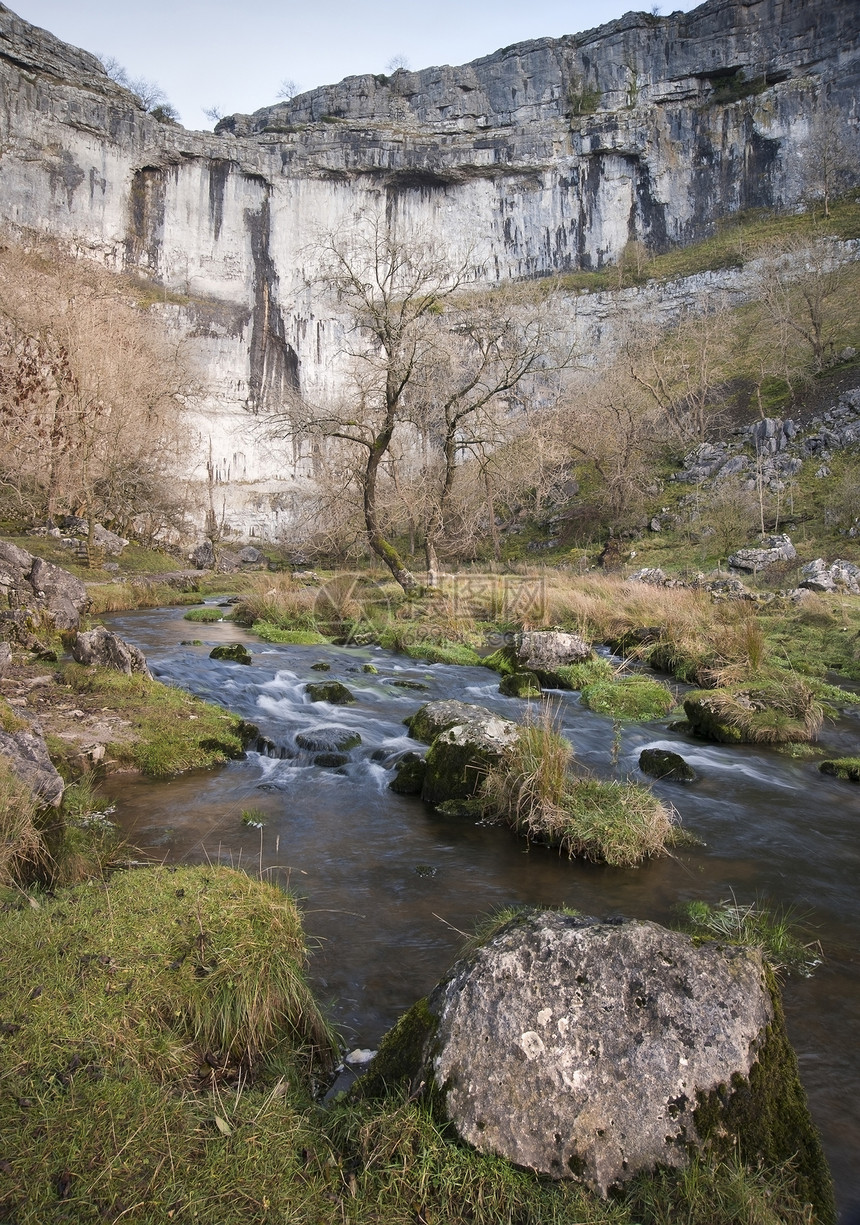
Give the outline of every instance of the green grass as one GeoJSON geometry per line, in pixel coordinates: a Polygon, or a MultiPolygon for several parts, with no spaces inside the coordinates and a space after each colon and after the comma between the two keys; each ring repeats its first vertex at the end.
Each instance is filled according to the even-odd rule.
{"type": "Polygon", "coordinates": [[[265,621],[253,622],[252,629],[263,641],[275,644],[300,645],[305,646],[330,644],[332,640],[315,630],[295,629],[284,629],[265,621]]]}
{"type": "Polygon", "coordinates": [[[581,691],[587,687],[599,683],[611,682],[616,672],[606,658],[595,656],[580,663],[560,666],[557,670],[558,675],[569,689],[576,691],[581,691]]]}
{"type": "Polygon", "coordinates": [[[714,906],[702,900],[691,901],[678,908],[680,926],[695,937],[718,940],[753,947],[759,950],[777,972],[783,970],[808,977],[822,961],[821,948],[817,941],[805,941],[791,912],[761,903],[741,904],[733,897],[714,906]]]}
{"type": "Polygon", "coordinates": [[[218,707],[203,702],[182,691],[138,675],[127,676],[109,669],[83,667],[76,664],[66,664],[61,668],[62,681],[77,693],[102,695],[111,708],[130,720],[133,730],[132,739],[109,744],[108,752],[116,760],[133,765],[151,777],[169,777],[193,768],[207,768],[244,755],[244,745],[252,730],[239,718],[218,707]]]}
{"type": "Polygon", "coordinates": [[[675,706],[675,697],[665,685],[648,676],[633,674],[610,680],[598,680],[583,687],[581,693],[582,705],[596,713],[619,719],[638,721],[652,721],[663,717],[675,706]]]}
{"type": "Polygon", "coordinates": [[[229,610],[224,610],[210,606],[191,609],[183,615],[183,619],[192,622],[205,623],[209,624],[231,619],[229,610]]]}
{"type": "Polygon", "coordinates": [[[27,729],[29,726],[28,722],[15,711],[4,698],[0,698],[0,730],[9,734],[27,729]]]}

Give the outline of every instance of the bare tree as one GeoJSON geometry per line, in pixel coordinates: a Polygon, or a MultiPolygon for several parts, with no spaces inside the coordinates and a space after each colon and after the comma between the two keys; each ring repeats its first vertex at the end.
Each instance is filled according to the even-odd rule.
{"type": "Polygon", "coordinates": [[[845,111],[822,97],[813,113],[807,139],[802,150],[807,198],[811,204],[822,202],[825,219],[831,217],[830,205],[834,197],[847,190],[855,183],[860,175],[860,133],[855,126],[852,134],[849,118],[845,111]]]}
{"type": "Polygon", "coordinates": [[[273,413],[266,426],[273,437],[302,436],[335,441],[345,447],[351,458],[348,466],[360,489],[366,542],[407,592],[419,586],[386,532],[381,514],[380,485],[396,433],[409,424],[419,373],[426,369],[431,345],[425,320],[454,294],[471,267],[468,256],[453,260],[440,253],[428,239],[382,213],[363,213],[350,231],[323,234],[316,245],[317,272],[312,281],[321,291],[335,299],[348,322],[344,354],[347,379],[342,399],[321,406],[294,400],[273,413]]]}
{"type": "Polygon", "coordinates": [[[276,99],[290,102],[299,94],[300,90],[299,86],[296,81],[290,78],[286,78],[281,81],[276,94],[276,99]]]}
{"type": "MultiPolygon", "coordinates": [[[[446,533],[458,469],[469,457],[478,461],[486,485],[491,471],[486,458],[525,428],[528,419],[524,399],[529,392],[533,402],[540,399],[538,378],[568,365],[573,353],[560,339],[560,313],[553,297],[530,303],[515,291],[500,290],[472,295],[467,303],[449,302],[444,315],[431,319],[434,335],[428,347],[432,356],[422,389],[416,422],[429,443],[434,462],[429,465],[426,497],[428,514],[425,529],[425,548],[429,581],[433,585],[438,568],[438,552],[446,533]]],[[[493,501],[488,487],[488,505],[493,501]]]]}
{"type": "Polygon", "coordinates": [[[811,238],[804,234],[787,234],[771,245],[757,249],[754,297],[767,327],[763,342],[778,351],[784,379],[790,388],[794,378],[806,368],[818,372],[824,368],[838,344],[841,333],[853,311],[853,303],[846,294],[846,261],[837,241],[827,236],[811,238]]]}
{"type": "Polygon", "coordinates": [[[734,318],[726,303],[707,296],[683,312],[669,330],[649,325],[632,330],[625,345],[627,368],[631,379],[645,392],[675,435],[685,441],[704,438],[718,416],[722,392],[731,370],[734,318]]]}

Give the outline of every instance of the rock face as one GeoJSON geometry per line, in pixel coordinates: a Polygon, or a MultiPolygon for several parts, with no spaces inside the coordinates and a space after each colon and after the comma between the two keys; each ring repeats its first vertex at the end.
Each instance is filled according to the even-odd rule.
{"type": "Polygon", "coordinates": [[[0,610],[27,610],[36,624],[44,618],[57,629],[77,629],[81,615],[89,605],[89,599],[84,584],[63,569],[43,560],[16,546],[0,541],[0,610]]]}
{"type": "Polygon", "coordinates": [[[439,1109],[471,1145],[552,1177],[579,1179],[601,1194],[656,1166],[684,1167],[694,1149],[721,1142],[755,1161],[756,1154],[798,1153],[815,1185],[823,1219],[830,1219],[827,1172],[798,1082],[796,1062],[784,1042],[781,1016],[758,951],[710,943],[696,948],[690,938],[645,921],[603,922],[548,912],[533,914],[505,925],[484,947],[454,966],[449,976],[387,1036],[369,1073],[368,1092],[375,1092],[374,1077],[424,1079],[438,1096],[439,1109]],[[741,1124],[735,1108],[739,1103],[755,1123],[741,1124]]]}
{"type": "Polygon", "coordinates": [[[127,675],[141,674],[149,678],[150,674],[145,657],[138,647],[125,642],[122,638],[101,626],[91,631],[77,634],[72,647],[72,654],[75,661],[83,665],[107,667],[127,675]]]}
{"type": "MultiPolygon", "coordinates": [[[[107,77],[96,57],[64,44],[0,6],[0,86],[8,103],[0,120],[0,194],[6,223],[56,236],[120,269],[134,271],[184,295],[161,309],[214,374],[201,431],[219,493],[231,487],[228,517],[238,526],[277,525],[294,515],[295,489],[313,478],[313,449],[299,446],[287,460],[246,436],[245,417],[293,391],[322,402],[343,376],[344,323],[335,306],[311,297],[304,282],[304,254],[318,228],[335,229],[382,201],[403,224],[424,231],[439,253],[475,244],[488,282],[535,277],[614,261],[632,238],[656,250],[708,234],[717,219],[749,207],[788,207],[802,199],[804,157],[814,142],[814,106],[825,98],[843,115],[846,140],[855,139],[850,117],[858,88],[858,31],[853,0],[709,0],[689,13],[631,14],[594,30],[510,46],[463,66],[354,77],[255,113],[223,119],[216,134],[189,132],[146,115],[135,97],[107,77]]],[[[578,336],[610,336],[604,295],[577,300],[578,336]]],[[[663,310],[660,291],[635,290],[623,300],[630,311],[663,310]]]]}
{"type": "Polygon", "coordinates": [[[797,555],[790,538],[783,533],[764,538],[761,548],[741,548],[728,557],[728,565],[732,568],[754,573],[778,562],[794,560],[797,555]]]}
{"type": "Polygon", "coordinates": [[[58,806],[62,800],[65,784],[50,759],[41,728],[34,722],[29,728],[11,732],[0,731],[0,752],[6,759],[13,773],[28,786],[35,797],[45,806],[58,806]]]}

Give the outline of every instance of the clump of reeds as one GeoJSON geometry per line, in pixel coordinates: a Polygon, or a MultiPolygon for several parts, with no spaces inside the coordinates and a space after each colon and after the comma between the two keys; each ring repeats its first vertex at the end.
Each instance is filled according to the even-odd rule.
{"type": "Polygon", "coordinates": [[[44,843],[35,823],[38,806],[29,788],[15,776],[4,760],[0,757],[0,885],[9,886],[21,883],[27,873],[45,854],[44,843]]]}
{"type": "Polygon", "coordinates": [[[526,723],[514,745],[500,762],[489,771],[481,790],[486,813],[507,823],[531,839],[559,847],[570,855],[618,866],[632,866],[647,857],[663,853],[673,837],[672,813],[645,787],[629,782],[603,781],[571,775],[569,768],[573,753],[572,746],[554,727],[551,714],[547,711],[526,723]]]}

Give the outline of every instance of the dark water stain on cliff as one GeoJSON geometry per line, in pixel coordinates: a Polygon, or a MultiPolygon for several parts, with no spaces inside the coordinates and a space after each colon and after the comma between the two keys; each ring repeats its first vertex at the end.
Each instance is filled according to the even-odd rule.
{"type": "Polygon", "coordinates": [[[211,159],[208,166],[209,176],[209,216],[213,228],[215,241],[219,239],[223,223],[225,189],[231,169],[231,162],[223,159],[211,159]]]}
{"type": "Polygon", "coordinates": [[[154,166],[144,166],[134,172],[129,195],[129,223],[126,241],[126,261],[131,266],[144,266],[154,271],[158,267],[160,251],[163,243],[166,205],[166,185],[164,168],[154,166]]]}
{"type": "Polygon", "coordinates": [[[270,187],[265,183],[262,202],[258,211],[246,210],[245,219],[250,241],[254,272],[252,324],[249,351],[249,393],[246,407],[255,414],[268,404],[282,403],[285,397],[299,390],[299,358],[286,339],[285,323],[277,298],[278,276],[270,250],[271,224],[270,187]]]}

